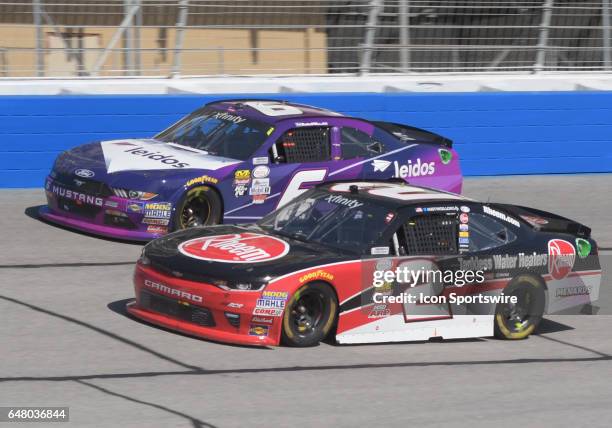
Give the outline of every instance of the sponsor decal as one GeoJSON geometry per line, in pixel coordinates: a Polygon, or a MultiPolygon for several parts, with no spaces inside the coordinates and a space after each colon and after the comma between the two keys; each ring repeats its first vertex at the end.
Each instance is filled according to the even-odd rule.
{"type": "Polygon", "coordinates": [[[517,255],[494,255],[493,258],[496,269],[503,269],[528,268],[545,266],[548,260],[548,255],[544,254],[538,254],[534,252],[531,254],[527,254],[521,253],[517,255]]]}
{"type": "Polygon", "coordinates": [[[261,317],[257,316],[253,316],[251,321],[252,323],[269,324],[273,324],[273,318],[261,317]]]}
{"type": "Polygon", "coordinates": [[[251,196],[258,195],[268,195],[271,193],[270,180],[269,178],[263,178],[261,179],[253,179],[249,193],[251,196]]]}
{"type": "Polygon", "coordinates": [[[103,199],[101,198],[67,189],[53,184],[51,187],[51,192],[61,197],[72,200],[78,203],[83,203],[96,206],[103,207],[103,199]]]}
{"type": "Polygon", "coordinates": [[[159,219],[170,219],[171,215],[171,211],[163,210],[145,210],[144,215],[144,216],[148,218],[159,219]]]}
{"type": "Polygon", "coordinates": [[[249,170],[236,170],[234,174],[234,183],[235,185],[242,184],[248,184],[250,181],[251,175],[251,171],[249,170]]]}
{"type": "Polygon", "coordinates": [[[202,260],[213,261],[224,263],[260,263],[275,260],[284,257],[289,250],[289,244],[279,238],[250,232],[242,233],[210,236],[197,238],[186,241],[180,244],[178,248],[180,252],[186,256],[202,260]]]}
{"type": "Polygon", "coordinates": [[[400,178],[407,178],[433,175],[435,172],[435,162],[422,162],[420,158],[417,158],[414,164],[411,159],[407,160],[407,163],[400,165],[398,161],[393,161],[395,173],[393,177],[400,178]]]}
{"type": "Polygon", "coordinates": [[[452,160],[452,152],[446,149],[440,148],[438,151],[440,158],[441,162],[446,165],[447,164],[452,160]]]}
{"type": "Polygon", "coordinates": [[[217,184],[219,180],[215,178],[207,175],[204,175],[199,177],[191,179],[190,180],[186,182],[185,186],[188,187],[192,186],[196,184],[201,184],[208,183],[217,184]]]}
{"type": "Polygon", "coordinates": [[[393,212],[391,212],[387,214],[385,218],[385,223],[388,224],[394,219],[395,215],[393,212]]]}
{"type": "Polygon", "coordinates": [[[470,212],[470,208],[467,206],[461,206],[460,208],[461,212],[465,213],[469,213],[470,212]]]}
{"type": "Polygon", "coordinates": [[[173,288],[161,283],[157,282],[148,279],[144,279],[144,285],[147,287],[152,289],[177,298],[197,303],[202,303],[203,301],[202,296],[184,291],[173,288]]]}
{"type": "Polygon", "coordinates": [[[363,203],[356,200],[345,197],[341,195],[331,195],[324,199],[330,203],[338,204],[339,205],[343,205],[352,209],[357,208],[363,206],[363,203]]]}
{"type": "Polygon", "coordinates": [[[163,234],[167,233],[168,230],[167,227],[156,225],[148,225],[147,230],[148,233],[159,234],[163,234]]]}
{"type": "Polygon", "coordinates": [[[593,287],[581,285],[583,286],[579,286],[560,288],[555,291],[555,296],[559,298],[586,295],[590,295],[593,287]]]}
{"type": "Polygon", "coordinates": [[[460,231],[459,233],[459,237],[466,238],[470,237],[469,236],[469,232],[465,231],[460,231]]]}
{"type": "Polygon", "coordinates": [[[282,315],[283,311],[283,309],[266,308],[258,308],[256,307],[253,312],[253,315],[264,316],[274,317],[278,317],[282,315]]]}
{"type": "Polygon", "coordinates": [[[228,165],[237,164],[238,161],[207,155],[203,152],[170,143],[164,143],[146,140],[130,140],[126,141],[105,141],[100,143],[103,153],[108,174],[121,171],[140,170],[152,170],[196,168],[210,170],[216,170],[228,165]]]}
{"type": "Polygon", "coordinates": [[[391,312],[389,308],[388,308],[386,304],[375,304],[372,308],[368,315],[368,318],[372,319],[381,318],[387,317],[391,315],[391,312]]]}
{"type": "Polygon", "coordinates": [[[559,280],[565,278],[571,271],[574,265],[576,257],[576,251],[574,247],[570,242],[560,239],[553,239],[548,242],[548,269],[550,274],[554,279],[559,280]]]}
{"type": "Polygon", "coordinates": [[[168,202],[163,202],[159,203],[148,203],[145,205],[145,209],[148,210],[161,210],[170,211],[172,206],[172,204],[168,202]]]}
{"type": "Polygon", "coordinates": [[[234,187],[234,196],[237,197],[245,196],[248,190],[248,189],[247,185],[238,185],[234,187]]]}
{"type": "Polygon", "coordinates": [[[586,258],[591,252],[591,244],[588,240],[580,238],[577,238],[575,241],[578,254],[580,258],[586,258]]]}
{"type": "Polygon", "coordinates": [[[104,206],[113,208],[117,208],[119,204],[117,203],[119,202],[115,201],[108,200],[104,202],[104,206]]]}
{"type": "Polygon", "coordinates": [[[489,270],[489,271],[493,269],[493,260],[490,258],[481,258],[472,256],[474,257],[462,258],[459,259],[460,269],[464,271],[484,271],[489,270]]]}
{"type": "Polygon", "coordinates": [[[373,168],[373,172],[384,172],[391,165],[391,161],[380,159],[376,159],[372,161],[371,165],[373,168]]]}
{"type": "Polygon", "coordinates": [[[327,126],[329,125],[328,122],[318,122],[314,121],[316,122],[295,122],[295,126],[297,127],[312,126],[327,126]]]}
{"type": "Polygon", "coordinates": [[[143,208],[143,205],[138,203],[128,203],[127,206],[127,210],[133,212],[138,213],[142,212],[143,208]]]}
{"type": "Polygon", "coordinates": [[[320,269],[315,271],[308,273],[304,275],[299,278],[299,282],[302,283],[318,279],[323,279],[331,281],[334,279],[334,275],[326,271],[320,269]]]}
{"type": "Polygon", "coordinates": [[[423,211],[423,208],[421,207],[417,207],[415,210],[415,212],[420,213],[424,212],[423,211]]]}
{"type": "Polygon", "coordinates": [[[268,177],[270,173],[270,169],[268,166],[264,165],[260,165],[256,167],[255,167],[252,172],[252,176],[256,179],[260,179],[268,177]]]}
{"type": "Polygon", "coordinates": [[[95,176],[95,173],[92,171],[88,169],[78,169],[73,173],[78,176],[84,178],[90,178],[95,176]]]}
{"type": "Polygon", "coordinates": [[[521,218],[527,222],[534,226],[539,226],[548,224],[547,220],[541,217],[529,215],[520,215],[521,218]]]}
{"type": "Polygon", "coordinates": [[[246,119],[237,115],[233,115],[229,113],[225,112],[217,112],[219,113],[215,113],[212,117],[216,119],[219,119],[232,122],[238,124],[242,123],[242,122],[246,121],[246,119]]]}
{"type": "Polygon", "coordinates": [[[267,157],[254,157],[252,160],[253,165],[267,165],[269,162],[269,158],[267,157]]]}
{"type": "Polygon", "coordinates": [[[459,244],[469,244],[469,239],[467,238],[461,238],[460,236],[459,240],[459,244]]]}
{"type": "Polygon", "coordinates": [[[250,325],[249,331],[249,335],[254,336],[268,336],[269,326],[267,325],[250,325]]]}
{"type": "Polygon", "coordinates": [[[462,213],[459,217],[460,223],[465,224],[467,224],[469,220],[468,214],[464,213],[462,213]]]}
{"type": "Polygon", "coordinates": [[[263,194],[261,195],[253,195],[252,198],[252,203],[255,204],[263,204],[265,201],[267,197],[267,195],[263,194]]]}
{"type": "Polygon", "coordinates": [[[499,219],[507,222],[517,227],[520,227],[520,224],[516,219],[501,212],[493,209],[486,205],[484,205],[483,208],[483,212],[486,214],[490,215],[499,219]]]}
{"type": "Polygon", "coordinates": [[[167,226],[169,223],[169,219],[157,218],[149,218],[145,217],[141,220],[143,224],[156,225],[167,226]]]}
{"type": "Polygon", "coordinates": [[[231,302],[227,304],[227,307],[232,308],[240,309],[241,308],[245,305],[241,303],[237,303],[231,302]]]}
{"type": "Polygon", "coordinates": [[[464,223],[460,224],[459,225],[459,230],[465,232],[469,230],[469,228],[468,224],[462,224],[464,223]]]}
{"type": "Polygon", "coordinates": [[[372,247],[371,250],[371,254],[374,255],[388,255],[390,251],[388,246],[384,247],[372,247]]]}

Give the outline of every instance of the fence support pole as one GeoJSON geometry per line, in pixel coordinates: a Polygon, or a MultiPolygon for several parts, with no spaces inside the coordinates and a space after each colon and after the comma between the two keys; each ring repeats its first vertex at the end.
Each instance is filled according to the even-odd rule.
{"type": "Polygon", "coordinates": [[[602,38],[604,70],[608,70],[612,69],[612,63],[611,40],[610,35],[611,31],[610,14],[610,0],[603,0],[602,9],[602,38]]]}
{"type": "Polygon", "coordinates": [[[33,10],[33,14],[36,36],[36,68],[38,77],[43,77],[45,72],[44,55],[43,47],[44,45],[44,37],[42,25],[42,19],[41,0],[33,0],[32,4],[33,10]]]}
{"type": "Polygon", "coordinates": [[[366,31],[361,58],[360,69],[360,74],[368,74],[371,68],[372,52],[376,34],[376,27],[378,20],[378,16],[382,9],[382,0],[371,0],[369,10],[366,26],[366,31]]]}
{"type": "Polygon", "coordinates": [[[546,1],[543,7],[542,19],[539,32],[539,37],[536,56],[536,61],[534,65],[534,72],[537,73],[543,70],[545,65],[549,33],[549,28],[551,23],[554,0],[546,0],[546,1]]]}
{"type": "Polygon", "coordinates": [[[399,7],[399,38],[401,47],[399,52],[401,68],[403,72],[408,72],[410,69],[410,50],[409,46],[410,42],[409,25],[409,0],[400,0],[399,7]]]}
{"type": "Polygon", "coordinates": [[[181,55],[182,47],[184,39],[184,35],[185,27],[187,23],[188,13],[188,0],[180,0],[179,5],[179,10],[177,18],[176,27],[175,45],[173,63],[171,77],[180,77],[181,69],[181,55]]]}

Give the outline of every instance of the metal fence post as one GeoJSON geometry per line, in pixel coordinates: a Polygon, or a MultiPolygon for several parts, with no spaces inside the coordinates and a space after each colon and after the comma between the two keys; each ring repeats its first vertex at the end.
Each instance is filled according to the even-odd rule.
{"type": "Polygon", "coordinates": [[[536,59],[534,66],[534,72],[536,73],[541,71],[544,69],[546,58],[549,33],[549,28],[551,23],[554,0],[546,0],[543,7],[542,19],[539,32],[539,36],[537,48],[536,59]]]}
{"type": "Polygon", "coordinates": [[[372,52],[376,34],[376,28],[379,14],[382,8],[382,0],[371,0],[369,10],[364,41],[362,48],[362,52],[360,66],[360,73],[365,74],[369,73],[371,68],[372,52]]]}
{"type": "Polygon", "coordinates": [[[610,35],[611,31],[610,24],[610,0],[603,0],[602,7],[602,38],[604,70],[610,70],[612,67],[612,61],[611,42],[610,35]]]}
{"type": "Polygon", "coordinates": [[[184,39],[184,35],[185,27],[187,23],[188,13],[188,0],[180,0],[179,4],[179,8],[176,25],[176,34],[174,54],[172,71],[171,73],[171,77],[179,77],[181,72],[181,59],[182,47],[184,39]]]}
{"type": "Polygon", "coordinates": [[[43,47],[44,45],[44,37],[42,25],[42,15],[41,4],[40,0],[33,0],[32,4],[33,12],[33,16],[36,34],[36,68],[37,76],[40,77],[44,76],[45,72],[44,55],[43,47]]]}
{"type": "Polygon", "coordinates": [[[400,26],[399,31],[399,38],[401,47],[399,52],[401,68],[403,72],[408,72],[410,68],[410,49],[409,45],[410,41],[409,26],[409,0],[400,0],[399,7],[399,22],[400,26]]]}

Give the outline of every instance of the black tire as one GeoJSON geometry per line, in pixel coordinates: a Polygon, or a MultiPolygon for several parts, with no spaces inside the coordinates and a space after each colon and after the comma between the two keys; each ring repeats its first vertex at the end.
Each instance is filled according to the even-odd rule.
{"type": "Polygon", "coordinates": [[[314,282],[303,286],[296,291],[286,305],[282,326],[282,342],[286,345],[296,347],[302,347],[315,346],[329,334],[335,322],[338,305],[336,295],[330,286],[324,283],[314,282]]]}
{"type": "Polygon", "coordinates": [[[507,303],[501,303],[496,306],[494,322],[494,333],[497,338],[508,340],[518,340],[527,338],[532,333],[533,333],[542,319],[545,306],[545,289],[543,283],[538,279],[529,275],[520,275],[512,280],[510,284],[504,289],[504,295],[509,296],[517,296],[518,300],[517,304],[507,303]]]}
{"type": "Polygon", "coordinates": [[[199,186],[191,189],[184,194],[180,201],[174,214],[173,223],[173,230],[178,230],[193,227],[219,224],[221,220],[222,203],[220,197],[216,191],[210,187],[206,186],[199,186]]]}

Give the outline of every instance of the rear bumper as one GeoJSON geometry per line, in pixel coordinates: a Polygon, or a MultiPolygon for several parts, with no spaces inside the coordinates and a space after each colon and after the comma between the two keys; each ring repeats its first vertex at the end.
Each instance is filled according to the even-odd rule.
{"type": "Polygon", "coordinates": [[[279,345],[281,317],[270,317],[254,316],[253,313],[262,292],[229,291],[221,289],[213,285],[189,281],[165,275],[146,266],[137,263],[134,274],[134,282],[136,301],[127,304],[127,311],[132,315],[147,322],[186,334],[214,341],[241,345],[260,346],[274,346],[279,345]],[[211,325],[200,325],[187,317],[175,315],[180,304],[180,312],[187,313],[191,310],[195,312],[206,311],[210,313],[211,325]],[[164,313],[159,310],[154,310],[143,301],[143,293],[163,299],[172,307],[164,313]],[[238,325],[233,324],[228,320],[227,313],[240,316],[238,325]],[[256,320],[266,319],[270,323],[261,323],[256,320]],[[197,297],[197,302],[193,302],[193,296],[197,297]]]}

